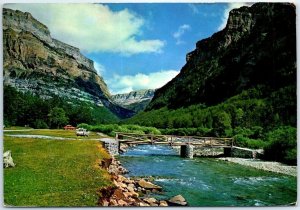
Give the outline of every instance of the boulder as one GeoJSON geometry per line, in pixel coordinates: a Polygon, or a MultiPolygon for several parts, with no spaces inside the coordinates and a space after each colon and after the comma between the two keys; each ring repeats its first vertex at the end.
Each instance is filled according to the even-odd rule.
{"type": "Polygon", "coordinates": [[[123,193],[121,189],[116,189],[113,194],[112,197],[114,199],[118,201],[118,200],[125,199],[125,195],[123,193]]]}
{"type": "Polygon", "coordinates": [[[102,204],[102,206],[109,206],[109,202],[106,200],[104,200],[102,204]]]}
{"type": "Polygon", "coordinates": [[[125,200],[120,199],[119,201],[118,199],[118,204],[121,206],[128,206],[127,202],[123,201],[125,200]]]}
{"type": "Polygon", "coordinates": [[[165,207],[169,205],[168,204],[166,201],[162,200],[161,202],[160,200],[159,206],[165,207]]]}
{"type": "Polygon", "coordinates": [[[154,198],[144,198],[143,201],[144,201],[150,204],[150,205],[155,203],[158,201],[154,198]]]}
{"type": "Polygon", "coordinates": [[[127,188],[129,192],[134,192],[134,191],[133,187],[129,186],[127,188]]]}
{"type": "Polygon", "coordinates": [[[134,180],[130,180],[129,178],[123,181],[127,184],[133,184],[134,182],[134,180]]]}
{"type": "Polygon", "coordinates": [[[118,206],[118,204],[116,200],[114,199],[110,199],[109,205],[112,206],[118,206]]]}
{"type": "Polygon", "coordinates": [[[11,151],[9,150],[7,151],[3,154],[3,164],[4,168],[13,167],[15,167],[15,165],[13,161],[13,159],[11,155],[11,151]]]}
{"type": "Polygon", "coordinates": [[[140,179],[138,183],[140,187],[147,189],[152,189],[150,190],[154,189],[158,189],[160,190],[163,188],[150,182],[148,182],[143,179],[140,179]]]}
{"type": "MultiPolygon", "coordinates": [[[[131,183],[127,185],[129,186],[128,187],[136,188],[135,187],[135,185],[131,183]]],[[[126,183],[126,182],[125,181],[125,183],[126,183]]]]}
{"type": "Polygon", "coordinates": [[[122,182],[126,180],[126,178],[124,176],[120,175],[118,175],[118,177],[117,181],[122,182]]]}
{"type": "Polygon", "coordinates": [[[173,197],[168,201],[170,205],[181,206],[186,206],[187,204],[186,200],[185,199],[182,195],[178,195],[173,197]]]}
{"type": "Polygon", "coordinates": [[[156,207],[160,206],[159,205],[155,203],[151,203],[150,206],[156,207]]]}
{"type": "Polygon", "coordinates": [[[123,194],[125,197],[126,198],[131,197],[133,195],[129,192],[123,192],[123,194]]]}
{"type": "Polygon", "coordinates": [[[132,197],[137,198],[139,197],[139,194],[137,192],[133,191],[134,192],[130,192],[132,196],[132,197]]]}
{"type": "Polygon", "coordinates": [[[144,202],[140,202],[139,205],[139,206],[144,207],[149,207],[150,205],[144,202]]]}

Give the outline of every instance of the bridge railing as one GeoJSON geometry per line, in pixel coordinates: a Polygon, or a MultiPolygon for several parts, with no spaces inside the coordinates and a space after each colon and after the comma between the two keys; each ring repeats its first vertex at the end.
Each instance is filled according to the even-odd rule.
{"type": "Polygon", "coordinates": [[[233,146],[234,142],[233,143],[233,138],[225,138],[211,137],[189,136],[166,135],[145,134],[129,133],[120,132],[116,132],[116,140],[122,142],[133,143],[131,144],[137,143],[168,144],[172,145],[175,144],[189,144],[207,146],[233,146]]]}

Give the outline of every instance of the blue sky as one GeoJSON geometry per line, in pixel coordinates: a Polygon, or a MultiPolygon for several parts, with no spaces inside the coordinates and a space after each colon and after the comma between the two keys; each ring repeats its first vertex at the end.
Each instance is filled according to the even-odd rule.
{"type": "Polygon", "coordinates": [[[111,3],[107,4],[9,4],[4,7],[30,12],[37,19],[49,27],[51,36],[79,48],[84,55],[94,61],[95,67],[107,84],[111,93],[124,93],[140,89],[159,88],[176,76],[185,63],[185,57],[187,53],[195,49],[196,41],[209,37],[214,33],[224,28],[230,10],[245,5],[245,3],[137,3],[128,4],[111,3]]]}

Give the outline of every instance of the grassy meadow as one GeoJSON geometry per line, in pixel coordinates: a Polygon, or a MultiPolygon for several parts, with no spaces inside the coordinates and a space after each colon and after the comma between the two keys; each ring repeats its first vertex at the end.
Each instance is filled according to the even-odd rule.
{"type": "MultiPolygon", "coordinates": [[[[98,164],[104,158],[108,158],[109,154],[103,149],[98,141],[71,140],[51,140],[32,138],[20,138],[5,136],[13,132],[5,132],[4,141],[4,151],[11,150],[16,167],[4,169],[4,202],[5,206],[22,206],[33,207],[38,206],[42,207],[61,206],[97,206],[98,197],[97,190],[103,187],[111,185],[110,176],[106,170],[100,168],[98,164]]],[[[75,139],[74,131],[52,130],[34,130],[30,131],[26,131],[26,134],[48,135],[64,137],[71,137],[72,132],[75,139]]],[[[17,132],[20,134],[25,134],[25,132],[17,132]]]]}
{"type": "Polygon", "coordinates": [[[6,134],[3,135],[39,135],[55,137],[69,138],[78,139],[78,140],[83,139],[87,140],[88,139],[99,139],[100,136],[95,132],[90,132],[89,136],[88,137],[84,136],[78,136],[77,138],[75,130],[71,130],[55,129],[16,129],[16,131],[13,131],[14,129],[7,128],[7,130],[12,130],[4,133],[6,134]]]}

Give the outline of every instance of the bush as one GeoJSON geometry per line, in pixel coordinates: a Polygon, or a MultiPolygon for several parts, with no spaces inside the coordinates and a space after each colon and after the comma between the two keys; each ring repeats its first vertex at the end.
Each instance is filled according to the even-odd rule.
{"type": "Polygon", "coordinates": [[[91,131],[100,132],[106,134],[110,136],[115,136],[115,132],[133,133],[140,134],[154,134],[158,135],[162,133],[157,129],[153,127],[147,127],[135,125],[130,125],[132,124],[127,125],[109,124],[102,124],[93,126],[83,123],[81,124],[80,124],[76,127],[81,127],[91,131]]]}
{"type": "Polygon", "coordinates": [[[263,138],[264,134],[263,136],[263,128],[259,126],[254,126],[250,128],[238,127],[236,127],[233,131],[233,135],[241,135],[245,137],[247,137],[253,139],[259,139],[263,138]]]}
{"type": "Polygon", "coordinates": [[[259,139],[251,139],[247,137],[245,137],[239,134],[239,135],[234,136],[235,145],[240,147],[244,147],[254,149],[260,149],[265,147],[266,146],[266,142],[263,141],[259,139]]]}
{"type": "Polygon", "coordinates": [[[242,136],[244,137],[248,137],[252,135],[253,135],[253,131],[248,128],[237,127],[233,130],[233,134],[236,135],[242,136]]]}
{"type": "Polygon", "coordinates": [[[89,130],[91,130],[91,126],[85,123],[80,123],[82,124],[78,124],[77,127],[78,128],[83,128],[89,130]]]}
{"type": "Polygon", "coordinates": [[[208,136],[212,136],[212,129],[202,127],[198,127],[200,128],[197,128],[197,132],[196,135],[199,136],[203,136],[201,137],[208,136]]]}
{"type": "Polygon", "coordinates": [[[268,141],[268,143],[265,147],[264,158],[268,160],[273,160],[283,162],[289,164],[296,165],[297,163],[297,138],[296,134],[297,132],[296,128],[289,126],[283,126],[269,132],[266,137],[268,141]]]}
{"type": "Polygon", "coordinates": [[[178,128],[168,129],[170,128],[164,129],[160,129],[160,132],[165,135],[172,135],[189,136],[212,136],[212,129],[201,127],[197,128],[178,128]]]}
{"type": "Polygon", "coordinates": [[[45,129],[49,128],[47,124],[47,123],[40,119],[38,119],[34,121],[33,126],[34,128],[39,129],[45,129]]]}
{"type": "Polygon", "coordinates": [[[227,113],[223,111],[221,112],[216,112],[216,113],[213,117],[213,131],[215,135],[215,136],[219,137],[223,137],[228,136],[232,134],[231,121],[231,116],[227,113]]]}

